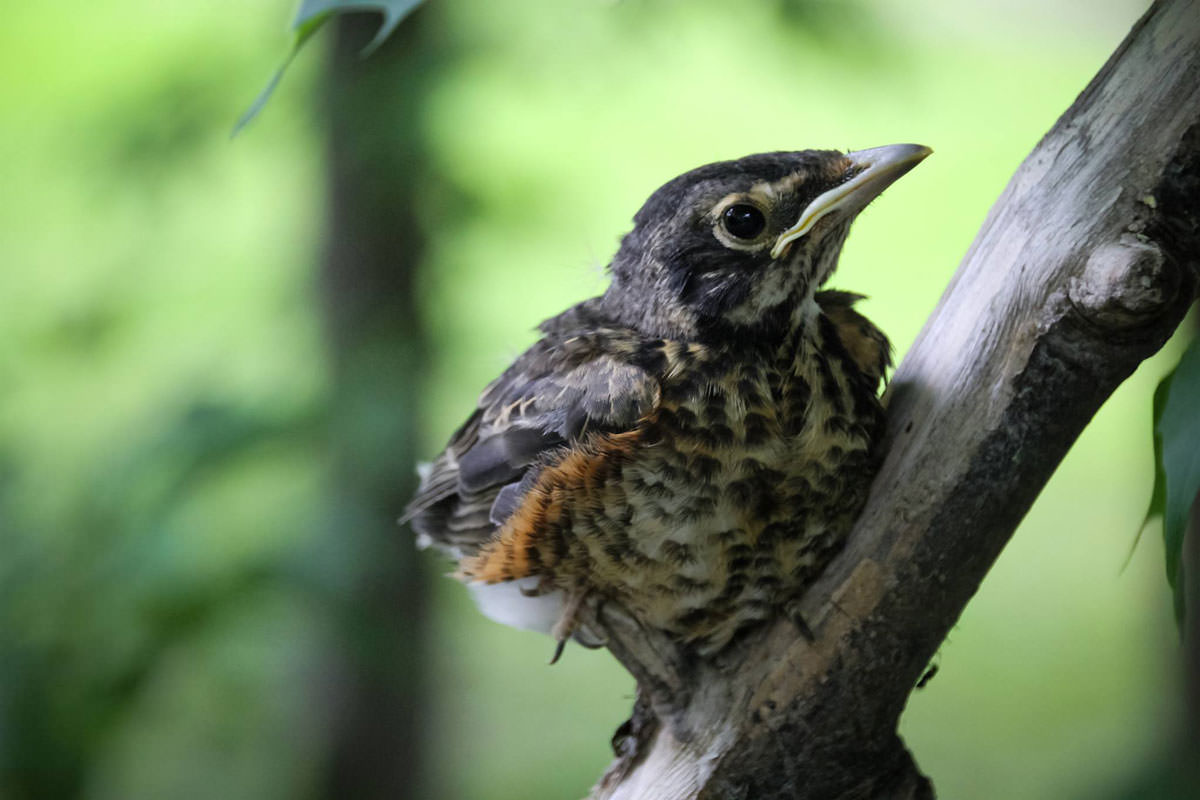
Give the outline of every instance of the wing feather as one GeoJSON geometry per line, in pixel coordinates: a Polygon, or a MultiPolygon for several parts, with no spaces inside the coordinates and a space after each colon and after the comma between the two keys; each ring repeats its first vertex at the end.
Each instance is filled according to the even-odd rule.
{"type": "Polygon", "coordinates": [[[582,436],[595,431],[618,432],[628,430],[657,406],[660,392],[657,378],[633,362],[638,340],[634,332],[610,327],[573,328],[567,323],[581,321],[577,309],[542,325],[545,336],[517,359],[511,367],[484,390],[473,414],[455,434],[427,472],[401,521],[411,521],[421,546],[435,546],[458,558],[475,553],[518,507],[540,470],[561,458],[582,436]]]}

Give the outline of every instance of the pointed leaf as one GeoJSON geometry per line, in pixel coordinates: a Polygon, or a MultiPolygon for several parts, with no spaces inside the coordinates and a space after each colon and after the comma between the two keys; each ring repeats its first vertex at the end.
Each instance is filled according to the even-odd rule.
{"type": "Polygon", "coordinates": [[[233,137],[261,111],[280,82],[285,71],[301,48],[328,20],[336,14],[358,12],[372,12],[382,15],[382,20],[376,34],[363,50],[363,57],[368,56],[386,40],[406,16],[424,0],[378,0],[374,2],[365,2],[354,0],[303,0],[291,25],[294,35],[293,43],[284,59],[264,88],[237,121],[231,133],[233,137]]]}
{"type": "Polygon", "coordinates": [[[1122,570],[1126,568],[1131,561],[1144,532],[1152,519],[1163,517],[1166,497],[1166,476],[1163,468],[1162,451],[1162,437],[1158,430],[1158,426],[1166,400],[1174,370],[1162,378],[1153,395],[1151,429],[1153,446],[1154,480],[1150,501],[1142,523],[1135,536],[1122,570]]]}
{"type": "Polygon", "coordinates": [[[1155,478],[1152,494],[1146,514],[1146,523],[1154,516],[1162,516],[1165,510],[1166,494],[1166,477],[1163,466],[1163,447],[1162,436],[1158,427],[1163,414],[1172,379],[1175,373],[1174,369],[1163,377],[1155,391],[1152,403],[1152,434],[1154,458],[1155,478]]]}
{"type": "Polygon", "coordinates": [[[332,14],[352,12],[376,12],[383,17],[376,34],[363,50],[363,55],[367,56],[381,45],[394,31],[401,21],[424,0],[377,0],[373,2],[364,2],[360,0],[303,0],[291,27],[298,32],[305,26],[315,22],[318,26],[332,14]]]}
{"type": "MultiPolygon", "coordinates": [[[[1200,490],[1200,338],[1192,340],[1173,374],[1161,384],[1155,398],[1156,414],[1155,435],[1158,466],[1163,476],[1162,496],[1163,530],[1168,580],[1175,593],[1177,614],[1181,619],[1184,576],[1181,567],[1183,541],[1192,507],[1200,490]],[[1160,410],[1158,392],[1165,394],[1160,410]]],[[[1152,512],[1159,495],[1158,478],[1151,506],[1152,512]]]]}

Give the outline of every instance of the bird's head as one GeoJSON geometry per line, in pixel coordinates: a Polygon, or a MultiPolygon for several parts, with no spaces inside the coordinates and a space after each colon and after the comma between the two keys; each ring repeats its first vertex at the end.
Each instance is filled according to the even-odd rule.
{"type": "Polygon", "coordinates": [[[675,178],[654,192],[634,217],[635,228],[625,236],[610,268],[613,280],[603,303],[622,320],[660,336],[702,336],[711,332],[768,335],[788,326],[834,269],[851,221],[871,200],[932,152],[922,145],[900,144],[847,153],[814,150],[758,154],[703,166],[675,178]]]}

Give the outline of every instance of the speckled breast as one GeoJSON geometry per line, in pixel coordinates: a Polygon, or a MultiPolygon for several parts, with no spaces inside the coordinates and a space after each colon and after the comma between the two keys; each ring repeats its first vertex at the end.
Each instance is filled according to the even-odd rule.
{"type": "Polygon", "coordinates": [[[795,343],[756,359],[717,355],[705,369],[688,370],[664,384],[661,408],[642,430],[636,450],[607,476],[605,509],[594,512],[611,522],[616,512],[622,525],[583,524],[597,533],[575,539],[588,551],[590,587],[622,602],[645,623],[677,634],[705,653],[721,649],[739,629],[772,616],[781,604],[803,593],[842,544],[865,499],[874,470],[883,413],[873,389],[857,378],[851,361],[830,355],[818,328],[795,343]]]}

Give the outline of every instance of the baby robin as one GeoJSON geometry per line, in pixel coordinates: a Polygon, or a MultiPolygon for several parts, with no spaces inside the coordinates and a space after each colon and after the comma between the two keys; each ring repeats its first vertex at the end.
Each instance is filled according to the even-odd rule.
{"type": "Polygon", "coordinates": [[[784,612],[808,631],[793,609],[842,544],[864,503],[877,466],[885,415],[877,392],[891,359],[888,340],[852,306],[860,295],[819,289],[831,276],[852,220],[871,200],[930,153],[924,146],[903,144],[847,153],[815,150],[767,153],[703,166],[669,181],[646,200],[610,265],[609,289],[540,324],[541,338],[484,390],[473,413],[427,470],[406,513],[423,545],[451,554],[485,614],[506,624],[547,631],[561,644],[573,635],[584,644],[602,644],[604,633],[579,626],[577,612],[586,599],[618,604],[643,625],[663,630],[702,656],[718,652],[740,631],[784,612]]]}

